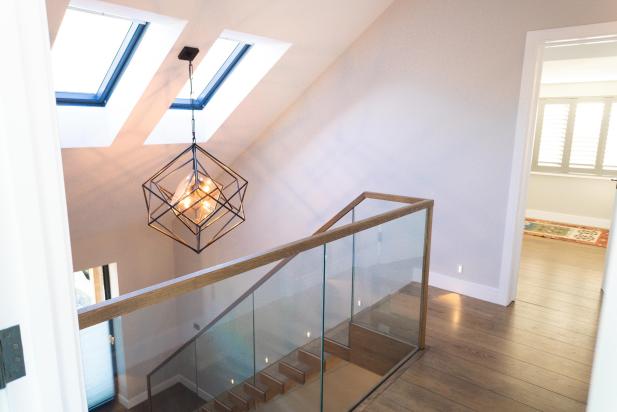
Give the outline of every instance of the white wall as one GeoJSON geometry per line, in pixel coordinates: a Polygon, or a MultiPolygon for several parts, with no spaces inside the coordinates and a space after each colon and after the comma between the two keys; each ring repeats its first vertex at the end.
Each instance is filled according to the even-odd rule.
{"type": "Polygon", "coordinates": [[[247,221],[228,239],[215,246],[198,261],[177,254],[183,267],[190,269],[240,256],[306,235],[363,190],[382,191],[435,199],[432,261],[433,279],[443,286],[497,302],[503,235],[525,36],[527,31],[613,20],[617,20],[617,4],[611,1],[544,1],[541,8],[535,1],[415,1],[402,0],[394,3],[321,77],[312,87],[269,128],[232,166],[248,178],[247,221]],[[458,263],[464,264],[465,273],[455,275],[458,263]]]}
{"type": "Polygon", "coordinates": [[[4,199],[0,205],[0,329],[20,324],[26,371],[26,376],[7,384],[1,407],[12,412],[83,411],[86,405],[80,366],[68,227],[60,149],[52,92],[48,29],[44,2],[40,0],[7,0],[0,5],[0,48],[6,57],[0,67],[0,190],[4,199]]]}
{"type": "MultiPolygon", "coordinates": [[[[174,263],[174,256],[173,241],[150,228],[142,221],[141,224],[119,227],[115,229],[98,232],[87,231],[81,232],[71,227],[71,239],[73,254],[73,264],[76,271],[111,263],[117,263],[119,293],[124,294],[171,279],[178,275],[174,263]]],[[[95,220],[92,225],[96,225],[95,220]]]]}
{"type": "Polygon", "coordinates": [[[596,178],[576,177],[561,175],[552,175],[532,173],[529,180],[528,192],[527,215],[529,217],[575,224],[609,228],[612,215],[614,192],[614,183],[607,178],[603,179],[596,178]]]}

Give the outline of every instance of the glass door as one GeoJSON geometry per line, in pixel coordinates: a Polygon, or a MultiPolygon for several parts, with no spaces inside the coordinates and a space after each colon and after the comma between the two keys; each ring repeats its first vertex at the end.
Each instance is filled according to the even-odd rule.
{"type": "MultiPolygon", "coordinates": [[[[82,358],[87,401],[89,411],[112,400],[116,396],[113,346],[114,340],[111,322],[104,322],[80,331],[82,358]]],[[[75,272],[75,286],[77,309],[111,298],[109,287],[109,274],[107,266],[83,271],[75,272]]]]}

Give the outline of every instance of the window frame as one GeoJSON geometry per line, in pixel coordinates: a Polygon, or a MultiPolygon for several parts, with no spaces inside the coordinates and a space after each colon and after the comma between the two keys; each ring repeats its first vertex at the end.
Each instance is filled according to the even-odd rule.
{"type": "Polygon", "coordinates": [[[203,110],[234,69],[235,69],[253,45],[240,41],[232,53],[225,61],[209,82],[201,93],[194,99],[191,105],[191,99],[181,98],[176,98],[171,105],[170,109],[193,110],[203,110]]]}
{"type": "Polygon", "coordinates": [[[561,174],[570,175],[605,177],[613,177],[617,176],[617,170],[608,170],[604,169],[604,163],[606,144],[612,107],[614,103],[617,103],[617,97],[613,96],[606,97],[574,97],[552,98],[539,98],[537,121],[534,136],[532,160],[532,172],[561,174]],[[577,104],[587,102],[600,102],[604,104],[603,115],[600,128],[595,164],[593,168],[570,167],[570,162],[576,112],[577,104]],[[539,165],[539,152],[541,141],[545,108],[546,104],[569,104],[568,120],[566,129],[563,154],[560,167],[543,166],[539,165]]]}
{"type": "Polygon", "coordinates": [[[124,72],[135,52],[148,26],[148,22],[141,22],[133,21],[131,26],[125,38],[109,68],[97,92],[93,94],[89,93],[77,92],[55,91],[56,105],[105,107],[124,72]]]}

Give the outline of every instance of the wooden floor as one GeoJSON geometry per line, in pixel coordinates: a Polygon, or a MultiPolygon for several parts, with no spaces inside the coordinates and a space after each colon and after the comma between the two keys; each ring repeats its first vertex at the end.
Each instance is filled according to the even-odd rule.
{"type": "Polygon", "coordinates": [[[427,344],[428,349],[406,364],[358,409],[370,411],[584,411],[588,390],[600,301],[605,248],[527,236],[524,241],[517,301],[506,308],[434,288],[430,292],[427,344]]]}

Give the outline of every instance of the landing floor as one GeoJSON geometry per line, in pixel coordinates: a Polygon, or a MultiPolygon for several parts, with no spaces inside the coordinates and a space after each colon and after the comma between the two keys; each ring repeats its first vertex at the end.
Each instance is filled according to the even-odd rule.
{"type": "Polygon", "coordinates": [[[587,398],[601,296],[601,287],[605,249],[597,247],[527,236],[524,241],[518,296],[515,303],[506,308],[434,288],[430,289],[427,349],[421,356],[409,362],[361,407],[363,411],[584,411],[587,398]]]}

